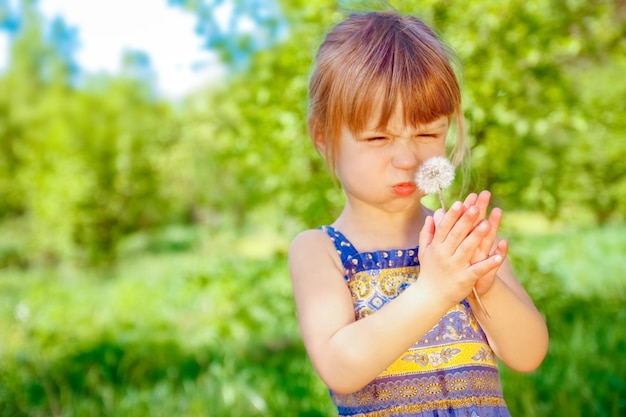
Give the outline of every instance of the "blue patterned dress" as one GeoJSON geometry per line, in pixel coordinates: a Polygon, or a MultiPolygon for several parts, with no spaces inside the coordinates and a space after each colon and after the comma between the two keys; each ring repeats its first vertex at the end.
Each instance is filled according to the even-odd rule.
{"type": "MultiPolygon", "coordinates": [[[[449,310],[436,325],[375,379],[359,391],[349,394],[330,393],[340,416],[387,417],[391,416],[422,417],[510,417],[502,392],[495,356],[487,341],[486,336],[476,320],[468,304],[465,300],[449,310]]],[[[365,252],[358,252],[342,233],[331,227],[327,226],[321,228],[331,237],[345,267],[345,279],[352,295],[357,320],[374,313],[418,279],[419,270],[418,249],[365,252]]]]}

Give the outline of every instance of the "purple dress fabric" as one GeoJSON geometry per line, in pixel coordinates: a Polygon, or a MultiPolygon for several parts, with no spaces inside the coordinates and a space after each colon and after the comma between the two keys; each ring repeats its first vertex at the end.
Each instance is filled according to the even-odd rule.
{"type": "MultiPolygon", "coordinates": [[[[340,416],[386,417],[390,416],[425,417],[510,417],[502,392],[496,359],[484,333],[474,316],[469,304],[465,300],[449,310],[436,325],[376,378],[359,391],[349,394],[330,393],[340,416]]],[[[360,252],[336,229],[326,226],[322,228],[333,241],[345,270],[345,280],[351,292],[357,321],[374,313],[404,291],[410,285],[418,279],[419,271],[418,248],[370,252],[360,252]]]]}

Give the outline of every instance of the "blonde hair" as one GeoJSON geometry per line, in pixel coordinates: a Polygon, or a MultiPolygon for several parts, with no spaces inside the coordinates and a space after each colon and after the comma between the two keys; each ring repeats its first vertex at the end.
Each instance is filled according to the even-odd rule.
{"type": "Polygon", "coordinates": [[[375,12],[364,14],[355,14],[333,28],[327,35],[317,53],[309,87],[309,130],[317,149],[323,154],[330,168],[334,174],[338,140],[342,128],[345,124],[354,134],[365,130],[371,122],[375,111],[380,111],[377,128],[384,128],[401,100],[404,120],[414,126],[431,122],[442,116],[448,116],[457,129],[457,137],[450,156],[455,165],[461,164],[466,152],[465,127],[461,104],[461,94],[459,84],[451,64],[452,55],[429,27],[419,19],[409,16],[402,16],[394,12],[375,12]],[[318,144],[318,137],[323,137],[323,142],[318,144]]]}

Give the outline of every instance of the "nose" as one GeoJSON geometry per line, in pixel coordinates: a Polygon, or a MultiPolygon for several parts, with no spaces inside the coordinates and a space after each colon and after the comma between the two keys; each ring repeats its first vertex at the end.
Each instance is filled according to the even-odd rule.
{"type": "Polygon", "coordinates": [[[392,161],[392,165],[396,168],[406,170],[416,170],[419,165],[419,159],[415,147],[408,141],[396,141],[394,145],[392,161]]]}

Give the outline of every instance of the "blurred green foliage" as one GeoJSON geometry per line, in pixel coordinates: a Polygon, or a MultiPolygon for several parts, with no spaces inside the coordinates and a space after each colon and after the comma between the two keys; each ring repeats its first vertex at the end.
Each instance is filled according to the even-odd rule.
{"type": "MultiPolygon", "coordinates": [[[[13,45],[10,68],[0,76],[0,134],[2,141],[0,159],[0,219],[21,219],[33,237],[24,253],[25,263],[72,261],[107,263],[115,259],[119,242],[131,233],[174,223],[204,222],[238,228],[256,227],[261,217],[265,226],[287,233],[329,221],[341,205],[340,193],[308,141],[306,127],[306,88],[313,57],[325,31],[352,9],[363,9],[358,3],[343,2],[341,11],[332,0],[282,1],[281,16],[269,19],[274,46],[269,49],[248,49],[247,63],[235,65],[229,77],[175,105],[157,99],[139,57],[128,56],[124,73],[115,77],[88,79],[78,89],[72,82],[72,61],[42,37],[41,21],[32,4],[13,45]],[[281,33],[281,18],[287,27],[281,33]]],[[[624,220],[626,183],[623,156],[626,152],[624,108],[626,59],[625,10],[619,2],[604,0],[588,2],[544,0],[536,2],[494,0],[453,4],[431,0],[397,2],[400,11],[417,14],[433,26],[458,54],[472,142],[471,189],[491,189],[504,209],[540,211],[551,219],[580,224],[599,224],[624,220]]],[[[210,33],[218,18],[196,2],[178,2],[198,14],[199,24],[210,33]]],[[[252,1],[238,0],[234,12],[247,16],[252,1]]],[[[238,48],[234,31],[234,42],[219,43],[223,49],[238,48]]]]}
{"type": "Polygon", "coordinates": [[[67,259],[94,262],[112,262],[120,238],[133,231],[171,222],[166,201],[161,191],[158,162],[172,140],[173,111],[169,103],[154,101],[148,85],[132,76],[133,69],[128,66],[120,77],[89,80],[83,89],[72,88],[71,75],[67,64],[41,36],[40,22],[33,10],[26,8],[27,13],[23,26],[12,46],[11,66],[0,78],[0,133],[3,151],[0,155],[0,219],[22,219],[31,237],[23,255],[31,262],[56,262],[67,259]]]}
{"type": "MultiPolygon", "coordinates": [[[[233,66],[229,76],[175,104],[157,98],[140,54],[128,53],[121,75],[90,77],[76,86],[71,60],[42,35],[42,22],[32,1],[13,44],[9,69],[0,74],[0,295],[0,416],[111,416],[160,415],[211,416],[334,415],[325,389],[310,367],[298,335],[284,256],[290,239],[298,230],[330,222],[341,206],[341,193],[311,145],[306,130],[306,89],[314,54],[326,31],[350,11],[386,6],[380,1],[282,0],[279,20],[266,16],[269,49],[250,43],[250,34],[222,33],[212,43],[233,66]]],[[[472,146],[469,190],[488,188],[507,213],[504,231],[511,236],[512,257],[519,276],[547,318],[552,337],[549,355],[540,371],[524,376],[503,369],[504,387],[513,415],[622,416],[626,411],[626,370],[620,358],[626,347],[625,291],[620,273],[625,247],[626,183],[625,170],[626,8],[618,0],[494,0],[455,2],[406,0],[391,3],[399,9],[424,18],[458,54],[472,146]]],[[[196,12],[204,34],[215,34],[216,16],[196,1],[169,1],[196,12]]],[[[262,12],[249,9],[257,0],[235,0],[235,14],[255,16],[262,12]]]]}

